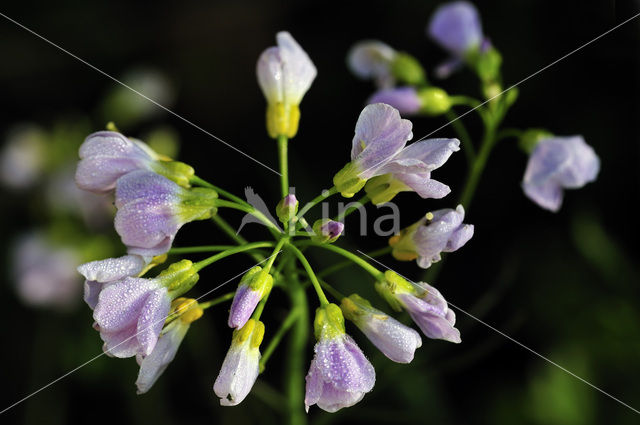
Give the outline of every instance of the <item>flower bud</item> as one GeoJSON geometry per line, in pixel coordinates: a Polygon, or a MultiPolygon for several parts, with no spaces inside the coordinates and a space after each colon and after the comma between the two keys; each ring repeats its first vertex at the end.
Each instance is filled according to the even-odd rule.
{"type": "Polygon", "coordinates": [[[158,275],[156,279],[163,283],[168,288],[170,295],[174,298],[178,297],[188,291],[195,285],[199,278],[197,270],[193,266],[193,264],[190,260],[184,259],[172,264],[158,275]]]}
{"type": "Polygon", "coordinates": [[[434,116],[443,114],[449,111],[451,107],[451,101],[446,91],[437,87],[428,87],[418,91],[418,96],[421,102],[421,107],[420,112],[430,116],[434,116]]]}
{"type": "Polygon", "coordinates": [[[313,226],[314,235],[311,239],[318,243],[332,243],[336,241],[342,233],[344,229],[344,224],[330,219],[320,219],[315,222],[313,226]]]}
{"type": "Polygon", "coordinates": [[[236,328],[241,328],[247,323],[260,300],[271,291],[273,284],[273,278],[271,274],[264,272],[261,266],[255,266],[244,275],[234,296],[230,311],[228,322],[229,327],[236,328]]]}
{"type": "Polygon", "coordinates": [[[287,224],[291,220],[294,218],[298,210],[299,203],[294,194],[289,194],[280,201],[276,207],[276,212],[279,219],[283,224],[287,224]]]}
{"type": "Polygon", "coordinates": [[[425,72],[423,68],[416,58],[404,52],[401,52],[396,54],[391,65],[391,73],[399,82],[411,85],[421,85],[426,83],[426,79],[425,72]]]}

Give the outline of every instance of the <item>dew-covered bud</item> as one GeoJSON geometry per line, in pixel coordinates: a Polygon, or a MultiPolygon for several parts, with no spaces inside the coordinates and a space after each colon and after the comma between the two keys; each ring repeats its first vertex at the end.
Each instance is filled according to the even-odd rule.
{"type": "Polygon", "coordinates": [[[250,318],[261,299],[271,291],[273,284],[273,278],[271,274],[264,272],[261,266],[255,266],[244,275],[236,291],[230,310],[228,321],[229,328],[242,328],[250,318]]]}

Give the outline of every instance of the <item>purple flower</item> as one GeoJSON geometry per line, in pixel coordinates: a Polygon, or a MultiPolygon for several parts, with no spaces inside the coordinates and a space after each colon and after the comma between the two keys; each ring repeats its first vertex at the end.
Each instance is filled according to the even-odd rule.
{"type": "Polygon", "coordinates": [[[347,58],[348,65],[351,71],[358,77],[362,79],[373,79],[378,87],[385,88],[393,87],[394,81],[392,70],[392,65],[396,57],[397,53],[393,48],[380,41],[372,40],[366,40],[357,43],[349,51],[347,58]]]}
{"type": "Polygon", "coordinates": [[[450,187],[431,178],[431,172],[444,164],[453,152],[459,151],[459,141],[455,139],[429,139],[409,145],[376,171],[377,176],[368,181],[365,189],[374,204],[378,205],[392,200],[398,192],[411,191],[415,192],[424,199],[431,198],[441,199],[450,192],[450,187]]]}
{"type": "Polygon", "coordinates": [[[342,233],[344,229],[344,223],[335,221],[330,219],[320,219],[315,222],[313,226],[313,231],[314,233],[313,240],[320,243],[332,243],[336,241],[342,233]]]}
{"type": "Polygon", "coordinates": [[[110,131],[101,131],[89,135],[79,149],[79,155],[81,159],[77,167],[75,179],[78,186],[82,189],[98,193],[108,192],[115,188],[117,180],[122,176],[134,170],[152,170],[154,161],[159,158],[152,149],[140,142],[126,138],[122,134],[110,131]]]}
{"type": "Polygon", "coordinates": [[[129,357],[139,354],[146,356],[152,353],[169,312],[171,298],[165,282],[160,279],[147,279],[127,277],[104,287],[100,292],[93,316],[104,343],[103,349],[107,354],[117,357],[129,357]]]}
{"type": "Polygon", "coordinates": [[[141,394],[145,393],[150,389],[174,358],[181,343],[189,328],[191,323],[201,317],[204,312],[195,299],[179,298],[173,301],[172,306],[171,315],[178,315],[164,327],[152,352],[146,356],[137,353],[136,360],[140,367],[138,377],[136,381],[137,393],[141,394]]]}
{"type": "Polygon", "coordinates": [[[258,60],[256,72],[259,84],[268,103],[267,116],[267,128],[270,136],[274,138],[281,134],[290,137],[294,137],[297,131],[300,113],[299,104],[311,85],[317,74],[317,70],[307,54],[288,32],[279,32],[276,36],[278,46],[270,47],[263,52],[258,60]]]}
{"type": "Polygon", "coordinates": [[[542,140],[537,144],[530,156],[525,173],[522,185],[524,191],[527,196],[541,207],[555,212],[559,210],[563,199],[563,189],[579,188],[596,179],[600,166],[600,160],[592,148],[586,144],[582,136],[572,136],[570,137],[555,137],[542,140]]]}
{"type": "Polygon", "coordinates": [[[423,345],[419,334],[413,329],[406,326],[383,312],[372,307],[369,302],[356,294],[353,294],[342,299],[341,308],[345,317],[354,323],[376,347],[386,356],[393,361],[400,363],[409,363],[413,360],[415,350],[423,345]]]}
{"type": "Polygon", "coordinates": [[[382,89],[376,92],[368,99],[367,103],[370,104],[381,103],[389,105],[397,109],[401,115],[413,115],[418,113],[422,107],[422,103],[415,88],[413,87],[398,87],[396,88],[390,88],[382,89]]]}
{"type": "Polygon", "coordinates": [[[396,309],[405,309],[413,320],[427,337],[433,339],[442,339],[450,342],[461,343],[460,331],[454,327],[456,318],[454,312],[448,308],[448,304],[438,290],[423,282],[414,283],[408,281],[389,269],[385,274],[385,280],[376,284],[376,290],[396,309]]]}
{"type": "Polygon", "coordinates": [[[440,252],[453,252],[460,248],[473,236],[474,226],[463,223],[464,217],[464,209],[461,204],[455,209],[443,209],[428,213],[421,220],[409,227],[401,231],[399,235],[392,237],[389,242],[393,249],[392,254],[395,258],[401,261],[410,261],[417,258],[417,264],[423,268],[429,268],[433,263],[441,260],[440,252]]]}
{"type": "Polygon", "coordinates": [[[315,324],[315,331],[318,341],[314,348],[315,354],[306,378],[306,384],[305,407],[307,411],[311,405],[315,405],[328,412],[334,412],[353,405],[360,401],[366,393],[371,391],[375,383],[375,370],[351,337],[344,333],[344,319],[339,307],[333,303],[317,309],[315,324]]]}
{"type": "Polygon", "coordinates": [[[431,37],[444,48],[457,57],[461,57],[471,50],[479,48],[484,38],[479,15],[477,10],[474,5],[466,1],[455,1],[441,6],[435,11],[428,27],[428,35],[431,37]]]}
{"type": "Polygon", "coordinates": [[[57,246],[50,243],[44,235],[39,233],[34,233],[20,237],[12,248],[12,272],[19,297],[28,305],[65,309],[71,307],[77,301],[80,290],[80,281],[74,270],[80,260],[78,251],[62,246],[57,246]]]}
{"type": "Polygon", "coordinates": [[[185,189],[165,177],[150,171],[140,170],[130,173],[120,178],[117,183],[115,204],[118,209],[115,219],[115,227],[123,242],[128,248],[128,253],[146,256],[153,256],[162,254],[168,251],[177,232],[181,226],[190,221],[209,218],[215,213],[215,200],[218,196],[214,190],[203,188],[185,189]]]}
{"type": "Polygon", "coordinates": [[[236,291],[230,310],[228,322],[229,327],[234,328],[241,328],[247,323],[260,300],[269,293],[273,285],[273,277],[267,273],[263,273],[261,266],[256,266],[244,275],[236,291]]]}
{"type": "Polygon", "coordinates": [[[0,150],[0,182],[12,189],[25,189],[34,185],[42,175],[46,164],[46,151],[48,142],[46,134],[39,128],[30,124],[12,129],[4,145],[0,150]]]}
{"type": "Polygon", "coordinates": [[[126,255],[118,258],[109,258],[104,260],[94,261],[80,265],[77,269],[80,274],[85,278],[84,291],[84,299],[90,308],[94,309],[98,301],[99,294],[106,284],[118,281],[126,277],[136,276],[144,269],[151,259],[136,255],[126,255]]]}
{"type": "Polygon", "coordinates": [[[265,327],[262,322],[250,319],[243,327],[234,331],[231,346],[225,357],[221,370],[214,384],[214,392],[220,399],[220,404],[224,406],[235,406],[244,400],[252,388],[259,373],[259,364],[260,356],[259,347],[263,339],[265,327]]]}

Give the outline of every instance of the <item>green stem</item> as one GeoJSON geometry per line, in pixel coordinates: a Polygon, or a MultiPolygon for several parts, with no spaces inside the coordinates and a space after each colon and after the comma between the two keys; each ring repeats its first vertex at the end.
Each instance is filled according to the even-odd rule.
{"type": "MultiPolygon", "coordinates": [[[[212,220],[227,236],[233,240],[239,245],[245,245],[249,242],[247,240],[238,234],[236,232],[229,224],[226,220],[225,220],[219,215],[213,215],[212,220]]],[[[251,252],[247,254],[257,261],[262,261],[265,257],[258,253],[251,252]]]]}
{"type": "Polygon", "coordinates": [[[467,161],[470,167],[472,165],[475,159],[475,149],[473,145],[472,140],[466,128],[459,118],[459,117],[454,111],[450,110],[444,115],[449,121],[460,139],[462,146],[462,150],[464,151],[467,161]]]}
{"type": "Polygon", "coordinates": [[[303,241],[297,244],[298,247],[307,246],[314,246],[328,250],[334,252],[347,258],[355,263],[364,269],[377,279],[381,277],[382,272],[375,267],[370,264],[365,260],[359,256],[351,252],[337,246],[329,244],[317,244],[310,241],[303,241]]]}
{"type": "Polygon", "coordinates": [[[486,128],[479,152],[473,164],[470,169],[469,176],[459,199],[459,203],[462,204],[465,209],[468,210],[476,189],[496,140],[495,135],[495,125],[489,125],[486,128]]]}
{"type": "Polygon", "coordinates": [[[209,188],[214,189],[218,194],[223,196],[240,204],[247,206],[250,206],[246,201],[212,184],[197,176],[192,176],[190,179],[190,183],[209,188]]]}
{"type": "Polygon", "coordinates": [[[308,203],[300,210],[296,216],[297,222],[312,208],[319,203],[338,192],[336,187],[334,185],[331,189],[327,190],[323,190],[321,194],[308,203]]]}
{"type": "Polygon", "coordinates": [[[368,195],[364,195],[356,201],[354,203],[358,205],[352,205],[337,216],[332,220],[337,221],[343,221],[345,217],[355,211],[361,206],[363,206],[370,201],[370,199],[368,195]]]}
{"type": "Polygon", "coordinates": [[[226,294],[211,300],[203,303],[199,303],[199,307],[204,310],[232,299],[235,295],[235,292],[230,292],[226,294]]]}
{"type": "Polygon", "coordinates": [[[325,281],[324,280],[320,280],[320,282],[323,288],[329,292],[334,298],[338,300],[342,300],[346,296],[325,281]]]}
{"type": "Polygon", "coordinates": [[[281,193],[283,198],[289,194],[288,165],[288,138],[283,135],[279,135],[277,139],[279,160],[281,177],[281,193]]]}
{"type": "Polygon", "coordinates": [[[181,254],[194,253],[207,252],[222,251],[233,248],[235,247],[232,245],[206,245],[204,246],[180,247],[175,247],[170,249],[167,253],[170,254],[181,254]]]}
{"type": "Polygon", "coordinates": [[[238,210],[243,211],[247,213],[252,215],[260,220],[264,224],[269,228],[278,232],[276,233],[281,233],[281,229],[264,215],[263,213],[251,206],[247,206],[224,200],[219,199],[215,201],[215,207],[229,208],[238,210]]]}
{"type": "Polygon", "coordinates": [[[299,316],[299,308],[294,307],[289,313],[282,324],[278,330],[274,335],[270,341],[269,344],[263,352],[260,361],[260,372],[263,372],[266,364],[286,333],[291,327],[299,316]]]}
{"type": "Polygon", "coordinates": [[[194,270],[199,271],[203,268],[217,261],[227,257],[238,253],[247,251],[252,250],[258,248],[273,247],[275,243],[271,242],[256,242],[232,248],[217,254],[193,264],[194,270]]]}
{"type": "MultiPolygon", "coordinates": [[[[287,240],[286,238],[281,238],[278,242],[274,248],[274,249],[266,264],[260,273],[265,276],[269,273],[272,267],[275,260],[280,252],[283,245],[287,240]]],[[[270,294],[271,290],[267,293],[266,293],[252,314],[252,318],[255,320],[259,320],[268,299],[270,294]]]]}
{"type": "Polygon", "coordinates": [[[286,266],[286,273],[292,309],[298,309],[299,316],[291,333],[287,356],[287,367],[286,390],[288,398],[288,412],[289,424],[294,425],[303,425],[307,423],[307,418],[303,409],[304,401],[304,381],[306,361],[305,351],[310,327],[307,297],[303,287],[298,281],[296,275],[296,268],[293,261],[287,261],[286,266]]]}
{"type": "Polygon", "coordinates": [[[302,252],[297,248],[293,245],[289,244],[288,247],[294,254],[298,259],[305,269],[312,283],[320,301],[321,305],[328,305],[329,302],[325,295],[319,282],[311,266],[306,258],[302,252]]]}

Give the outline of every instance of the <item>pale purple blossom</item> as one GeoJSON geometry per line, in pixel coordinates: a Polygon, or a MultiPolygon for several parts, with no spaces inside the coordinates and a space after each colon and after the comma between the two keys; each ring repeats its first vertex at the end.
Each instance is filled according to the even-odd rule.
{"type": "Polygon", "coordinates": [[[237,289],[233,299],[228,320],[229,327],[236,328],[242,328],[250,318],[260,300],[269,293],[273,285],[273,277],[268,273],[263,273],[261,266],[256,266],[244,275],[237,289]]]}
{"type": "Polygon", "coordinates": [[[315,354],[306,378],[305,407],[307,411],[314,404],[328,412],[335,412],[345,407],[353,406],[363,398],[365,394],[371,391],[375,383],[375,370],[352,338],[343,333],[332,337],[320,338],[314,348],[315,354]]]}
{"type": "Polygon", "coordinates": [[[139,354],[144,356],[148,355],[153,351],[170,309],[171,297],[165,282],[160,279],[148,279],[129,277],[125,278],[107,285],[100,291],[97,304],[95,306],[93,317],[96,322],[95,326],[104,342],[103,350],[108,354],[117,357],[129,357],[139,354]]]}
{"type": "Polygon", "coordinates": [[[310,87],[317,74],[317,70],[307,54],[288,32],[279,32],[276,36],[278,46],[271,47],[265,50],[260,57],[257,64],[257,74],[258,82],[269,104],[282,103],[286,105],[299,105],[303,97],[310,87]]]}
{"type": "Polygon", "coordinates": [[[401,115],[414,115],[418,113],[422,107],[422,103],[415,88],[413,87],[398,87],[394,88],[386,88],[379,90],[372,95],[367,101],[368,104],[383,103],[391,106],[397,109],[401,115]]]}
{"type": "Polygon", "coordinates": [[[42,175],[46,164],[46,149],[47,141],[45,133],[39,128],[31,124],[28,124],[12,129],[0,151],[0,182],[6,186],[13,189],[25,189],[33,186],[42,175]]]}
{"type": "Polygon", "coordinates": [[[117,184],[115,204],[118,209],[115,219],[115,227],[123,242],[128,248],[128,253],[146,256],[154,256],[166,253],[169,249],[176,234],[182,225],[194,220],[209,218],[215,209],[213,203],[217,195],[213,190],[201,188],[188,190],[180,186],[167,178],[153,172],[144,170],[137,170],[129,173],[119,179],[117,184]]]}
{"type": "Polygon", "coordinates": [[[82,189],[98,193],[108,192],[115,188],[117,180],[122,176],[134,170],[152,170],[154,161],[159,158],[153,150],[141,142],[127,138],[119,133],[111,131],[101,131],[89,135],[79,149],[80,162],[78,164],[75,177],[76,184],[82,189]]]}
{"type": "Polygon", "coordinates": [[[441,209],[427,214],[418,222],[404,230],[399,235],[392,238],[390,242],[393,249],[392,253],[396,259],[403,260],[417,259],[417,264],[423,268],[429,268],[431,264],[441,260],[441,252],[453,252],[460,248],[470,240],[474,232],[474,226],[463,223],[465,211],[461,204],[455,209],[441,209]]]}
{"type": "Polygon", "coordinates": [[[235,406],[244,400],[251,390],[259,373],[259,364],[260,356],[259,347],[264,335],[264,326],[262,322],[250,319],[243,327],[234,331],[231,346],[225,357],[222,367],[213,387],[215,393],[220,399],[220,404],[224,406],[235,406]]]}
{"type": "Polygon", "coordinates": [[[124,278],[138,275],[145,267],[149,263],[150,259],[137,255],[127,255],[117,258],[110,258],[102,260],[94,261],[80,265],[77,269],[80,274],[85,278],[84,291],[84,300],[91,309],[94,309],[98,301],[99,295],[105,285],[118,281],[124,278]]]}
{"type": "Polygon", "coordinates": [[[569,137],[554,137],[542,140],[537,144],[530,156],[526,169],[522,185],[524,191],[527,196],[541,207],[555,212],[559,210],[563,199],[563,190],[579,188],[596,179],[600,168],[600,160],[592,148],[584,140],[582,136],[571,136],[569,137]]]}
{"type": "Polygon", "coordinates": [[[465,1],[455,1],[443,5],[437,8],[429,24],[427,31],[429,36],[433,38],[436,42],[455,56],[460,57],[464,55],[469,51],[473,49],[479,48],[484,38],[480,18],[477,10],[475,6],[469,2],[465,1]]]}
{"type": "Polygon", "coordinates": [[[422,281],[414,284],[417,288],[411,292],[400,292],[396,295],[397,299],[402,306],[409,314],[413,320],[427,337],[433,339],[440,339],[455,343],[460,343],[461,341],[459,329],[455,328],[456,317],[454,311],[449,308],[447,302],[438,290],[422,281]]]}
{"type": "Polygon", "coordinates": [[[391,360],[400,363],[410,363],[414,357],[415,350],[423,345],[419,334],[413,329],[404,325],[392,317],[381,311],[372,307],[370,303],[354,293],[353,295],[343,298],[341,307],[345,317],[353,322],[380,351],[391,360]]]}
{"type": "Polygon", "coordinates": [[[356,76],[362,79],[373,79],[377,86],[383,88],[388,88],[393,86],[394,82],[393,74],[391,68],[397,53],[394,49],[381,41],[373,40],[365,40],[355,44],[350,50],[347,57],[347,62],[350,69],[356,76]]]}
{"type": "Polygon", "coordinates": [[[323,243],[331,243],[337,240],[344,231],[344,223],[336,221],[329,219],[320,219],[315,222],[313,226],[313,230],[314,234],[313,239],[318,242],[323,243]]]}

